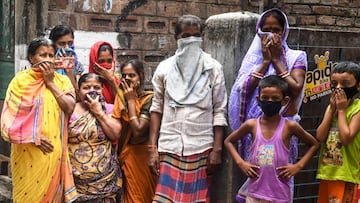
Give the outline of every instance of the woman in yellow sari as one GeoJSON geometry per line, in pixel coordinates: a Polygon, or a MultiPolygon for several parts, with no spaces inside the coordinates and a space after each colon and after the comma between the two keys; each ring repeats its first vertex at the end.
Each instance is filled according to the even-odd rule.
{"type": "Polygon", "coordinates": [[[77,202],[115,203],[120,202],[122,181],[120,166],[114,149],[111,140],[119,140],[121,128],[120,120],[110,116],[114,105],[105,103],[102,93],[102,85],[103,79],[98,75],[94,73],[86,73],[80,77],[78,82],[79,90],[80,102],[76,103],[74,111],[70,118],[69,131],[69,153],[73,171],[76,188],[79,195],[77,202]]]}
{"type": "Polygon", "coordinates": [[[138,60],[131,60],[124,63],[120,69],[122,77],[121,82],[121,89],[115,99],[113,114],[113,117],[120,118],[122,125],[121,137],[119,141],[119,149],[120,153],[119,158],[124,177],[124,190],[123,197],[124,203],[147,203],[151,202],[154,194],[157,177],[150,172],[148,165],[148,155],[149,123],[150,119],[149,114],[149,110],[153,93],[149,91],[144,91],[140,85],[143,84],[144,74],[143,64],[138,60]]]}
{"type": "Polygon", "coordinates": [[[11,142],[11,161],[13,188],[13,198],[14,202],[72,202],[76,199],[77,195],[73,180],[68,154],[67,145],[67,121],[68,115],[72,113],[75,103],[75,95],[73,87],[69,79],[65,76],[60,75],[54,72],[54,51],[51,40],[44,38],[37,38],[30,43],[27,51],[28,59],[32,65],[32,67],[16,74],[10,83],[7,91],[1,117],[1,125],[2,135],[4,139],[11,142]]]}

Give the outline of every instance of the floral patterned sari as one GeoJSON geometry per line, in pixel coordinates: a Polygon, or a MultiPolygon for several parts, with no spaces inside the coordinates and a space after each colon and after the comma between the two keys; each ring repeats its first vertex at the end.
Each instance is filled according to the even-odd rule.
{"type": "MultiPolygon", "coordinates": [[[[85,202],[120,202],[120,196],[122,188],[122,180],[120,166],[116,156],[115,151],[110,140],[106,136],[94,116],[88,111],[87,111],[77,118],[73,114],[70,120],[69,131],[69,153],[74,175],[75,185],[79,195],[78,201],[85,202]]],[[[108,114],[112,112],[112,105],[107,104],[106,108],[108,114]]]]}

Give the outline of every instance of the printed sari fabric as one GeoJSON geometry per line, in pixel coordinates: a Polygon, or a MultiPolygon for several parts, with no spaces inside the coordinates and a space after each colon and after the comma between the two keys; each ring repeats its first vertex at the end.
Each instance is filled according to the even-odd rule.
{"type": "MultiPolygon", "coordinates": [[[[102,202],[111,203],[120,202],[122,182],[120,167],[115,151],[110,140],[106,136],[102,130],[95,117],[88,111],[87,111],[76,119],[74,113],[70,119],[69,130],[69,153],[73,171],[76,188],[79,194],[77,201],[82,202],[102,202]]],[[[107,114],[112,113],[112,105],[107,104],[106,107],[107,114]]]]}
{"type": "MultiPolygon", "coordinates": [[[[113,48],[110,43],[102,41],[99,41],[92,46],[90,50],[89,61],[89,67],[88,72],[91,73],[95,73],[94,66],[95,64],[98,60],[98,52],[100,47],[105,44],[111,47],[113,54],[114,52],[113,48]]],[[[115,95],[114,95],[110,85],[109,85],[107,81],[103,83],[102,89],[102,93],[107,103],[113,104],[115,99],[115,95]]],[[[114,74],[115,83],[118,85],[120,85],[120,79],[114,74]]],[[[113,60],[112,62],[115,68],[116,67],[116,61],[113,55],[113,60]]]]}
{"type": "MultiPolygon", "coordinates": [[[[129,122],[129,118],[126,105],[125,104],[121,93],[121,91],[115,99],[113,116],[121,119],[122,127],[121,137],[119,143],[120,153],[119,157],[120,163],[124,176],[124,190],[123,197],[124,203],[150,203],[154,195],[157,178],[150,170],[148,164],[149,157],[147,144],[148,140],[148,130],[144,136],[144,141],[139,144],[131,144],[132,132],[129,122]]],[[[149,110],[153,93],[151,92],[145,92],[136,102],[136,112],[138,117],[142,118],[149,119],[149,110]]]]}
{"type": "MultiPolygon", "coordinates": [[[[7,91],[1,118],[1,126],[3,138],[11,142],[11,161],[13,181],[13,198],[14,202],[73,202],[77,195],[73,180],[67,149],[67,119],[65,115],[61,110],[53,94],[45,86],[42,73],[33,68],[31,68],[18,73],[10,83],[7,91]],[[45,155],[35,144],[40,144],[40,136],[46,137],[54,147],[54,151],[45,155]]],[[[70,93],[74,95],[74,91],[70,80],[65,76],[55,73],[54,81],[56,85],[61,91],[70,93]]]]}

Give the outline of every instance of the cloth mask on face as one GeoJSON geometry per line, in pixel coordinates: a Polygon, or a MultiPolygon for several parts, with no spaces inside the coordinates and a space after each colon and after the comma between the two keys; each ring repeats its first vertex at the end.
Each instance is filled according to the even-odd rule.
{"type": "Polygon", "coordinates": [[[346,95],[348,100],[351,99],[352,99],[353,96],[358,93],[358,90],[356,85],[353,85],[355,86],[344,88],[342,88],[344,91],[346,95]]]}
{"type": "Polygon", "coordinates": [[[175,54],[174,59],[174,65],[169,73],[167,77],[167,84],[166,88],[168,93],[172,100],[181,105],[186,104],[195,104],[204,99],[210,90],[209,85],[210,83],[208,70],[212,69],[212,66],[208,67],[204,65],[204,55],[200,45],[202,41],[201,37],[192,37],[182,38],[177,41],[178,48],[175,54]]]}
{"type": "Polygon", "coordinates": [[[264,101],[260,100],[259,99],[258,104],[262,110],[265,115],[270,117],[275,115],[278,114],[282,106],[281,103],[281,101],[264,101]]]}
{"type": "Polygon", "coordinates": [[[111,69],[112,68],[112,64],[110,63],[105,62],[103,63],[97,63],[97,65],[101,66],[103,68],[107,69],[111,69]]]}

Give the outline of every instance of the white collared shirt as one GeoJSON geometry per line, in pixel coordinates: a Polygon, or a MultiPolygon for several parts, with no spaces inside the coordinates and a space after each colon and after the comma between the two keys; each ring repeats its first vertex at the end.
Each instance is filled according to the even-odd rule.
{"type": "Polygon", "coordinates": [[[158,66],[154,74],[152,81],[154,91],[154,95],[150,112],[157,112],[162,114],[162,118],[158,143],[158,151],[171,153],[181,156],[186,156],[201,153],[213,147],[214,138],[214,126],[227,126],[227,121],[226,119],[227,111],[226,107],[227,103],[227,96],[224,77],[221,65],[207,53],[204,60],[213,65],[210,75],[210,91],[201,102],[190,105],[174,105],[165,89],[166,85],[166,75],[169,74],[169,67],[173,65],[174,56],[162,61],[158,66]]]}

